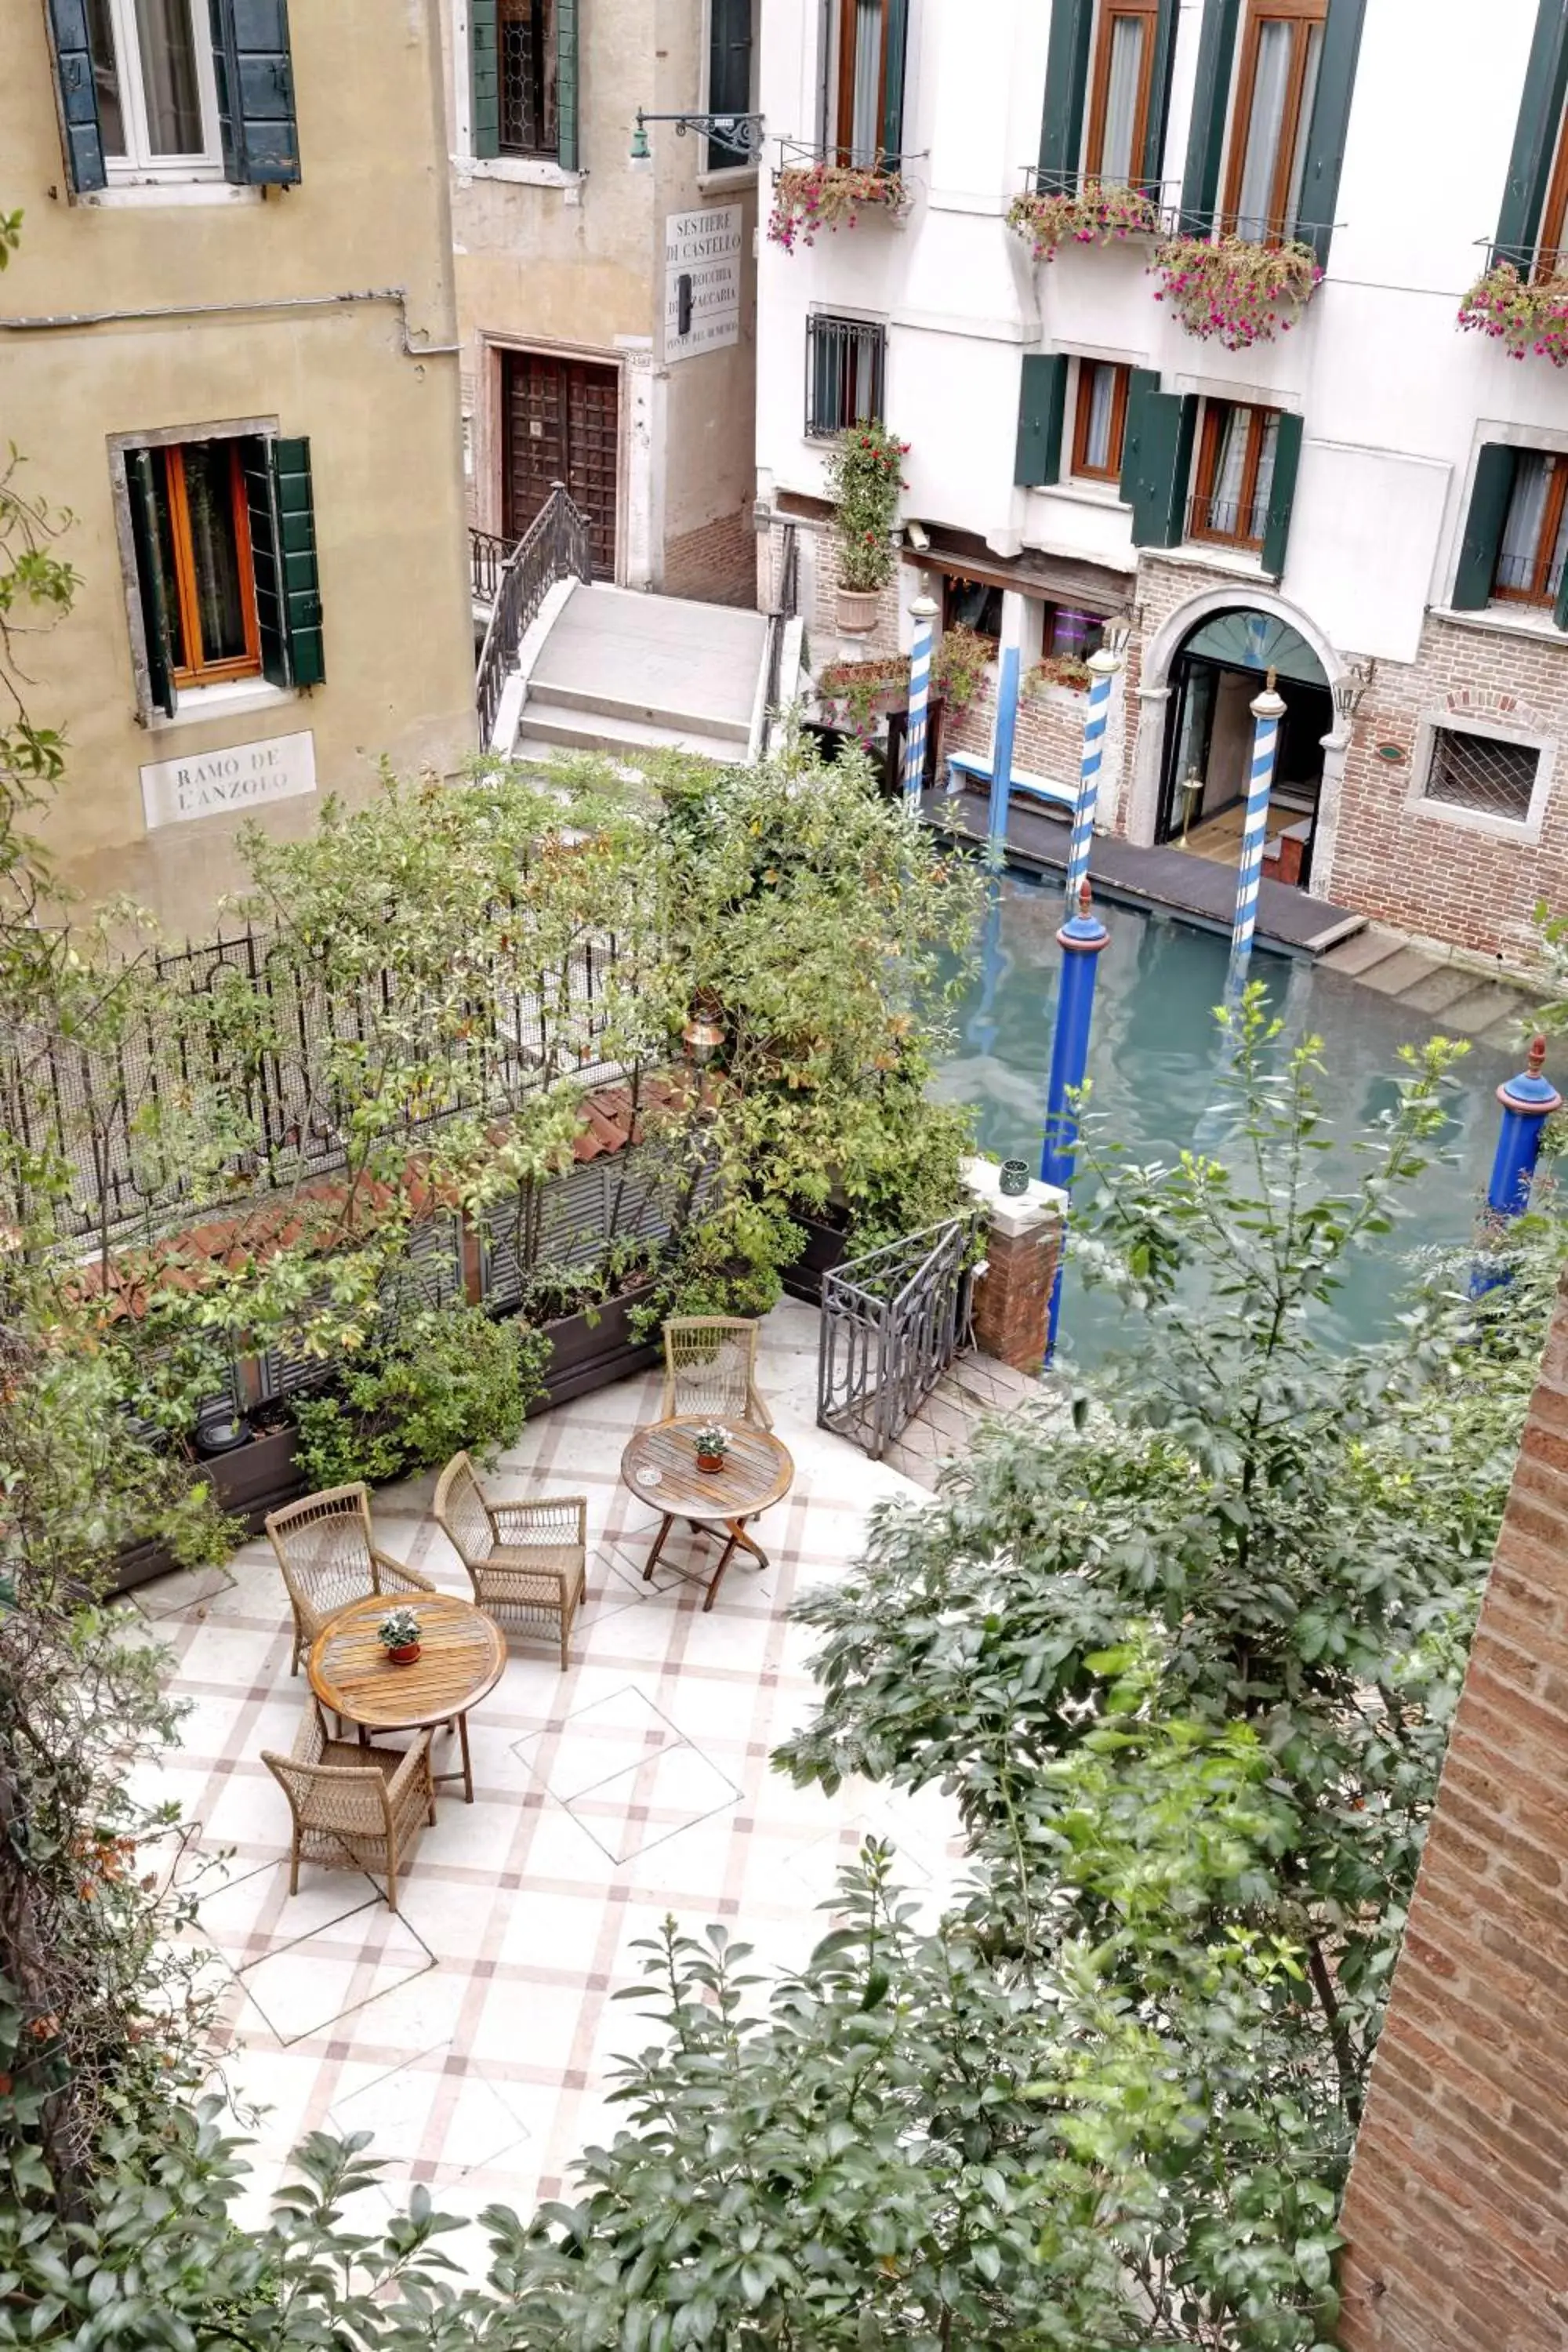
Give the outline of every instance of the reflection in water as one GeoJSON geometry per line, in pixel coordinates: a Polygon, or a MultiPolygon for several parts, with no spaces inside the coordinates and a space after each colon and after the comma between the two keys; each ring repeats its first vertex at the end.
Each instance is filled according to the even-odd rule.
{"type": "MultiPolygon", "coordinates": [[[[1224,994],[1229,942],[1170,919],[1100,905],[1111,944],[1100,956],[1089,1069],[1091,1109],[1135,1160],[1169,1160],[1197,1141],[1223,1155],[1226,1125],[1216,1084],[1222,1042],[1213,1015],[1224,994]]],[[[941,1094],[978,1106],[980,1147],[1038,1165],[1060,952],[1054,937],[1063,915],[1059,891],[1009,877],[990,884],[979,945],[980,970],[958,1013],[958,1047],[937,1081],[941,1094]]],[[[1259,950],[1250,967],[1291,1043],[1314,1032],[1324,1039],[1324,1106],[1335,1140],[1315,1171],[1324,1187],[1342,1185],[1355,1174],[1354,1143],[1365,1126],[1394,1104],[1399,1046],[1424,1042],[1440,1024],[1323,968],[1259,950]]],[[[1435,1163],[1413,1188],[1409,1221],[1362,1261],[1336,1303],[1331,1326],[1347,1342],[1373,1338],[1387,1329],[1415,1250],[1462,1243],[1483,1190],[1496,1134],[1495,1088],[1514,1065],[1496,1051],[1473,1045],[1461,1066],[1443,1148],[1453,1159],[1435,1163]]],[[[1102,1360],[1122,1339],[1121,1313],[1108,1296],[1068,1276],[1062,1322],[1065,1349],[1085,1364],[1102,1360]]]]}

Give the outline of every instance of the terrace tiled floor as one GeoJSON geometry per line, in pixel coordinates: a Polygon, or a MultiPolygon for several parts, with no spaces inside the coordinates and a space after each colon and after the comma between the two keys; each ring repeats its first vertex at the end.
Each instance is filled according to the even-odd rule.
{"type": "MultiPolygon", "coordinates": [[[[758,1524],[770,1570],[733,1561],[711,1614],[680,1568],[700,1564],[683,1534],[647,1586],[640,1568],[657,1520],[616,1479],[626,1437],[659,1409],[656,1376],[632,1381],[530,1423],[490,1482],[503,1497],[540,1485],[588,1493],[591,1590],[565,1676],[546,1648],[513,1642],[503,1682],[471,1718],[477,1801],[447,1790],[416,1850],[397,1917],[359,1874],[307,1868],[289,1898],[286,1805],[259,1753],[290,1746],[307,1686],[290,1680],[288,1607],[266,1543],[247,1545],[224,1578],[167,1580],[135,1597],[173,1654],[173,1686],[190,1710],[155,1782],[200,1828],[202,1852],[227,1855],[202,1906],[202,1932],[224,1977],[236,2042],[226,2073],[235,2094],[265,2108],[254,2160],[258,2201],[307,2129],[373,2130],[395,2202],[417,2179],[457,2213],[563,2193],[575,2152],[617,2127],[603,2098],[616,2057],[656,2039],[654,2024],[612,1993],[637,1978],[636,1945],[673,1911],[691,1933],[721,1919],[767,1963],[797,1963],[821,1932],[837,1871],[868,1832],[895,1839],[910,1891],[940,1893],[956,1867],[952,1813],[935,1793],[912,1801],[859,1782],[828,1798],[795,1789],[767,1764],[772,1748],[809,1712],[811,1636],[786,1617],[799,1592],[845,1573],[875,1500],[920,1489],[815,1426],[816,1311],[786,1304],[766,1324],[759,1381],[797,1466],[793,1492],[758,1524]]],[[[468,1588],[429,1512],[431,1478],[380,1494],[377,1529],[384,1546],[456,1591],[468,1588]]],[[[451,2242],[459,2259],[483,2255],[477,2232],[451,2242]]]]}

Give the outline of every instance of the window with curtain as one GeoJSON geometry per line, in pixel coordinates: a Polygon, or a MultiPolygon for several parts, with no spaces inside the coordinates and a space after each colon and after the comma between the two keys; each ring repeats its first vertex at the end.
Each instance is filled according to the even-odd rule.
{"type": "Polygon", "coordinates": [[[1224,226],[1246,238],[1286,240],[1301,230],[1301,195],[1309,136],[1321,58],[1328,0],[1250,0],[1241,53],[1230,131],[1224,226]]]}
{"type": "Polygon", "coordinates": [[[554,157],[558,145],[555,0],[500,0],[497,25],[500,152],[510,154],[554,157]]]}
{"type": "Polygon", "coordinates": [[[260,673],[261,666],[241,441],[237,438],[191,442],[150,452],[163,604],[174,684],[189,688],[260,673]]]}
{"type": "Polygon", "coordinates": [[[86,0],[86,18],[106,168],[110,178],[123,180],[173,171],[180,176],[223,176],[210,32],[195,0],[86,0]]]}
{"type": "Polygon", "coordinates": [[[835,32],[833,134],[830,143],[837,148],[837,161],[862,168],[876,168],[881,155],[887,65],[887,10],[882,0],[835,0],[835,32]]]}
{"type": "Polygon", "coordinates": [[[1210,400],[1205,403],[1188,517],[1189,537],[1251,549],[1261,549],[1266,533],[1279,445],[1279,415],[1278,411],[1240,404],[1210,400]]]}
{"type": "MultiPolygon", "coordinates": [[[[753,45],[753,0],[710,0],[710,39],[707,108],[713,114],[744,115],[752,109],[753,45]]],[[[717,136],[708,141],[707,167],[710,172],[743,167],[750,160],[745,152],[717,136]]]]}
{"type": "Polygon", "coordinates": [[[882,421],[887,332],[879,323],[814,312],[807,320],[807,437],[832,437],[849,425],[882,421]]]}
{"type": "Polygon", "coordinates": [[[1083,360],[1079,366],[1071,467],[1074,477],[1119,482],[1122,463],[1131,371],[1127,365],[1083,360]]]}
{"type": "Polygon", "coordinates": [[[1492,591],[1499,599],[1547,607],[1554,606],[1563,583],[1568,555],[1568,457],[1522,449],[1516,455],[1514,478],[1501,535],[1492,591]]]}
{"type": "Polygon", "coordinates": [[[1089,175],[1122,184],[1142,182],[1148,131],[1156,46],[1159,0],[1100,0],[1095,43],[1084,171],[1089,175]]]}
{"type": "Polygon", "coordinates": [[[1568,224],[1568,110],[1559,125],[1552,167],[1542,208],[1541,226],[1534,257],[1533,276],[1542,278],[1557,275],[1564,268],[1564,237],[1568,224]]]}

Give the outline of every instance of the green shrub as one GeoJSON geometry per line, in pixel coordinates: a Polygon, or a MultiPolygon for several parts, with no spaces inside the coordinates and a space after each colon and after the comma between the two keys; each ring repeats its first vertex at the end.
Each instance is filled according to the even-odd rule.
{"type": "Polygon", "coordinates": [[[490,1456],[519,1435],[528,1405],[540,1394],[547,1346],[541,1335],[517,1324],[494,1324],[477,1307],[424,1311],[402,1319],[391,1339],[369,1345],[353,1363],[335,1395],[300,1401],[295,1407],[301,1467],[311,1488],[321,1488],[359,1480],[378,1485],[430,1466],[462,1450],[490,1456]]]}

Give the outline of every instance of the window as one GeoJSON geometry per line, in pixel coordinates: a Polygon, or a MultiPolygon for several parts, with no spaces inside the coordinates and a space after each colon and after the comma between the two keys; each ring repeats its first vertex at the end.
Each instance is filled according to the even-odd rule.
{"type": "MultiPolygon", "coordinates": [[[[708,111],[716,114],[743,115],[752,110],[753,0],[710,0],[708,111]]],[[[710,138],[707,148],[708,172],[748,167],[753,160],[742,150],[716,136],[710,138]]]]}
{"type": "Polygon", "coordinates": [[[1004,592],[1001,586],[955,574],[943,574],[942,625],[944,631],[956,627],[967,628],[999,644],[1002,633],[1004,592]]]}
{"type": "Polygon", "coordinates": [[[1279,412],[1211,399],[1205,404],[1188,523],[1190,538],[1261,550],[1266,534],[1279,440],[1279,412]]]}
{"type": "Polygon", "coordinates": [[[1499,598],[1539,606],[1554,607],[1563,583],[1565,561],[1568,557],[1568,457],[1522,449],[1516,454],[1513,482],[1498,551],[1492,593],[1499,598]]]}
{"type": "Polygon", "coordinates": [[[110,182],[157,175],[223,177],[211,38],[190,0],[85,0],[93,81],[106,169],[110,182]]]}
{"type": "Polygon", "coordinates": [[[883,421],[886,334],[880,324],[816,313],[807,321],[806,434],[812,437],[830,437],[852,424],[883,421]]]}
{"type": "Polygon", "coordinates": [[[1321,58],[1328,0],[1250,0],[1232,121],[1225,210],[1225,226],[1246,238],[1289,238],[1297,235],[1310,129],[1321,58]]]}
{"type": "Polygon", "coordinates": [[[1477,814],[1520,824],[1528,819],[1540,769],[1541,753],[1536,747],[1438,726],[1433,729],[1423,798],[1477,814]]]}
{"type": "Polygon", "coordinates": [[[250,677],[294,688],[314,685],[325,677],[309,444],[252,432],[127,445],[122,457],[134,570],[130,585],[140,618],[150,702],[172,718],[180,694],[250,677]]]}
{"type": "Polygon", "coordinates": [[[1131,369],[1125,365],[1083,360],[1079,366],[1071,470],[1076,477],[1119,483],[1122,466],[1131,369]]]}
{"type": "Polygon", "coordinates": [[[1568,226],[1568,110],[1559,125],[1552,170],[1543,205],[1540,235],[1534,257],[1534,275],[1542,279],[1555,275],[1562,267],[1565,226],[1568,226]]]}
{"type": "Polygon", "coordinates": [[[1103,644],[1104,615],[1048,603],[1042,605],[1041,658],[1064,657],[1085,661],[1103,644]]]}
{"type": "Polygon", "coordinates": [[[1157,41],[1159,0],[1101,0],[1095,50],[1084,170],[1086,174],[1121,183],[1142,180],[1146,152],[1157,41]]]}
{"type": "Polygon", "coordinates": [[[838,162],[864,168],[897,167],[901,148],[902,82],[908,0],[830,0],[826,145],[838,162]]]}
{"type": "Polygon", "coordinates": [[[503,154],[554,156],[557,147],[556,62],[554,0],[499,0],[498,21],[500,97],[500,149],[503,154]]]}

